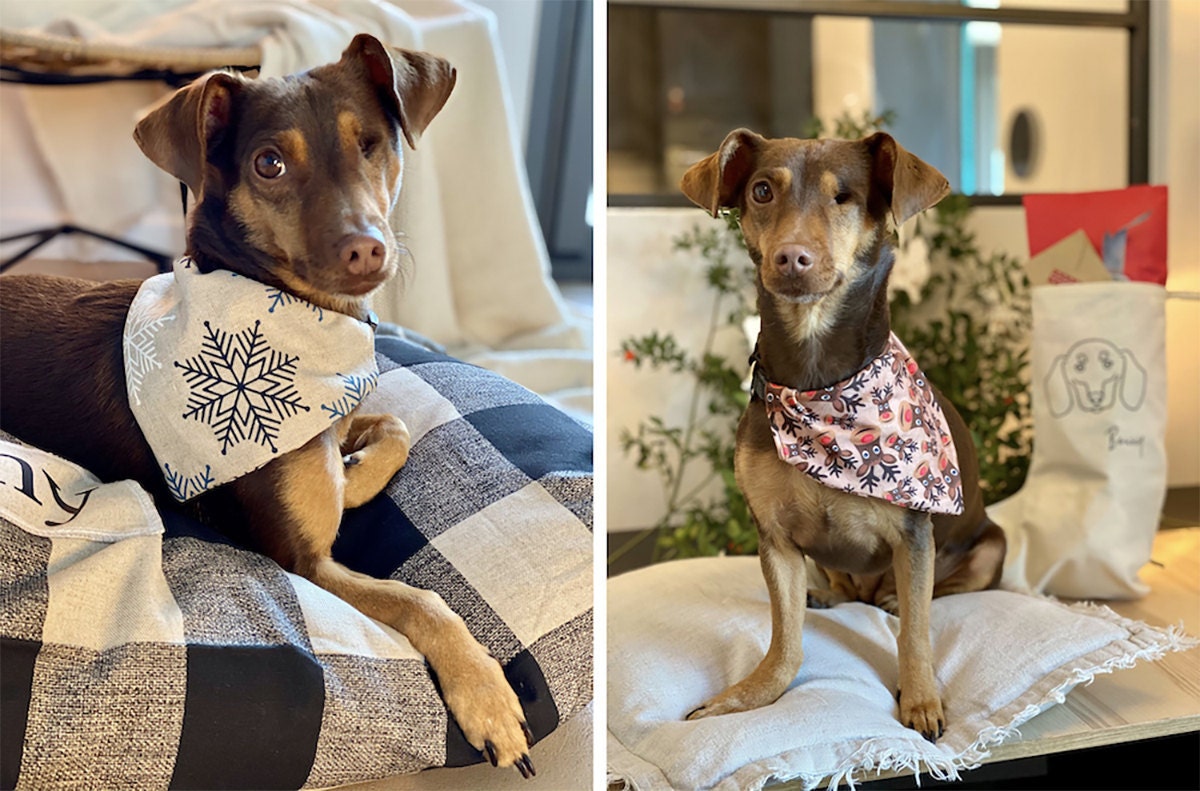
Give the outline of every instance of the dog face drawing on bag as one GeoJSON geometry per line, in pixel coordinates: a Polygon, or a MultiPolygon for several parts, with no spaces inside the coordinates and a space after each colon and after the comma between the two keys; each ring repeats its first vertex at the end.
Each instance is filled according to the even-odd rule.
{"type": "MultiPolygon", "coordinates": [[[[498,662],[473,636],[462,619],[434,592],[354,572],[332,559],[332,548],[344,510],[364,505],[384,489],[407,460],[411,437],[400,416],[368,413],[349,403],[324,405],[297,395],[293,353],[282,353],[283,331],[266,343],[270,293],[301,318],[316,314],[303,333],[289,333],[299,355],[342,344],[327,341],[330,324],[355,325],[365,339],[366,381],[374,371],[372,316],[366,297],[396,273],[402,250],[388,220],[400,193],[404,142],[412,147],[455,88],[456,70],[436,55],[389,48],[371,35],[359,34],[336,62],[280,79],[252,79],[226,72],[209,73],[171,95],[138,123],[134,137],[149,160],[186,184],[196,198],[188,217],[187,251],[172,273],[141,281],[94,282],[34,275],[7,275],[0,293],[0,390],[0,426],[23,440],[74,461],[106,481],[133,479],[161,498],[201,499],[200,508],[212,524],[406,636],[435,672],[443,698],[467,741],[494,765],[514,767],[527,778],[534,773],[527,752],[534,741],[521,705],[498,662]],[[172,469],[148,439],[154,429],[131,406],[173,398],[166,390],[131,400],[124,351],[145,340],[126,336],[127,318],[150,327],[161,317],[138,313],[148,294],[160,295],[170,328],[199,325],[207,334],[200,352],[174,353],[200,342],[190,334],[168,356],[161,347],[154,372],[187,379],[189,411],[225,437],[211,455],[214,467],[237,451],[269,448],[264,458],[209,486],[208,470],[172,487],[172,469]],[[255,313],[222,318],[231,300],[192,298],[216,282],[256,293],[255,313]],[[275,446],[277,425],[302,413],[322,418],[318,433],[299,432],[293,444],[275,446]],[[274,414],[252,419],[267,400],[280,405],[274,414]]],[[[186,408],[171,401],[175,420],[186,408]]]]}
{"type": "Polygon", "coordinates": [[[1146,372],[1129,349],[1122,349],[1105,339],[1092,338],[1079,341],[1069,348],[1066,353],[1056,357],[1045,380],[1048,404],[1053,417],[1062,417],[1077,408],[1085,413],[1100,413],[1108,411],[1119,401],[1127,410],[1134,411],[1140,408],[1144,399],[1146,386],[1146,372]]]}

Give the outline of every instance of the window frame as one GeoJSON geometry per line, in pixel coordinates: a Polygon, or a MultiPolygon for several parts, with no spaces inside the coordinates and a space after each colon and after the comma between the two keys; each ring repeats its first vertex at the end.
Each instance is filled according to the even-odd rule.
{"type": "MultiPolygon", "coordinates": [[[[852,17],[917,21],[984,21],[1008,24],[1046,25],[1086,28],[1125,29],[1129,34],[1127,81],[1128,185],[1149,183],[1150,100],[1150,0],[1128,0],[1125,12],[1083,11],[1029,8],[984,8],[923,0],[608,0],[608,8],[625,6],[663,10],[690,10],[747,14],[852,17]]],[[[686,207],[692,205],[683,195],[607,193],[607,206],[611,208],[662,207],[686,207]]],[[[967,195],[972,206],[1009,206],[1021,204],[1024,192],[1000,195],[967,195]]]]}

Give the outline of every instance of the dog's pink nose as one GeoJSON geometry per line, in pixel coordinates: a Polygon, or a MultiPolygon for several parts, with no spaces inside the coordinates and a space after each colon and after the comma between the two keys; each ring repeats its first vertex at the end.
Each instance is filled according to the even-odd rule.
{"type": "Polygon", "coordinates": [[[773,257],[774,263],[786,274],[800,274],[812,266],[814,258],[810,251],[805,246],[790,244],[777,248],[773,257]]]}
{"type": "Polygon", "coordinates": [[[352,274],[361,275],[371,274],[380,270],[383,264],[385,255],[384,241],[373,233],[351,235],[343,239],[339,249],[339,259],[343,266],[352,274]]]}

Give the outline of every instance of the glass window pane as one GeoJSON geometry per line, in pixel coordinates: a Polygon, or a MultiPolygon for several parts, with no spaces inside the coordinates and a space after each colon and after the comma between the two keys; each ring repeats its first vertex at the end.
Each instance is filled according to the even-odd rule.
{"type": "Polygon", "coordinates": [[[1128,176],[1128,33],[1124,29],[973,22],[943,22],[650,8],[609,6],[609,192],[676,195],[678,178],[692,162],[716,149],[727,131],[742,125],[771,136],[805,136],[819,117],[830,134],[838,117],[895,112],[889,129],[902,144],[943,171],[956,190],[968,194],[997,194],[1124,187],[1128,176]]]}
{"type": "Polygon", "coordinates": [[[966,0],[965,5],[984,8],[1012,8],[1065,11],[1113,13],[1124,13],[1128,11],[1128,0],[966,0]]]}

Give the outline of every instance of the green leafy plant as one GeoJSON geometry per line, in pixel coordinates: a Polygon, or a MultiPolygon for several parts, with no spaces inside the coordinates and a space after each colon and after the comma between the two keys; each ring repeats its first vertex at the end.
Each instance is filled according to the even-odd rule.
{"type": "Polygon", "coordinates": [[[971,209],[967,198],[955,194],[939,203],[931,217],[922,218],[917,232],[928,244],[932,272],[922,288],[920,303],[916,303],[904,292],[896,292],[890,303],[893,329],[911,349],[931,381],[952,401],[971,431],[980,459],[980,484],[986,504],[994,503],[1016,492],[1025,480],[1032,448],[1032,426],[1028,388],[1028,348],[1031,319],[1028,280],[1021,262],[1001,252],[983,253],[966,226],[971,209]]]}
{"type": "MultiPolygon", "coordinates": [[[[671,333],[654,332],[624,340],[619,353],[634,366],[666,370],[692,380],[689,406],[682,425],[670,425],[656,415],[621,433],[621,448],[639,467],[659,475],[666,495],[666,511],[656,524],[632,538],[609,556],[610,563],[643,541],[655,535],[655,560],[717,554],[749,554],[757,551],[757,532],[733,474],[734,429],[749,399],[741,384],[748,368],[744,358],[728,359],[713,351],[718,332],[754,313],[753,274],[735,211],[723,212],[721,226],[695,227],[673,241],[676,252],[701,257],[712,301],[705,340],[699,351],[682,348],[671,333]]],[[[954,195],[941,202],[934,213],[918,221],[916,234],[928,247],[931,271],[916,300],[899,290],[891,301],[893,327],[923,366],[930,380],[953,401],[972,431],[981,460],[981,487],[989,504],[1019,489],[1027,471],[1031,440],[1028,394],[1028,285],[1019,262],[1001,253],[983,254],[966,224],[971,210],[967,199],[954,195]]],[[[835,136],[855,139],[890,124],[892,112],[855,118],[847,114],[835,121],[835,136]]],[[[826,128],[817,120],[806,131],[818,137],[826,128]]]]}
{"type": "Polygon", "coordinates": [[[693,383],[684,425],[670,427],[658,416],[649,417],[632,430],[624,429],[621,434],[622,451],[633,456],[639,467],[658,473],[666,494],[666,514],[654,525],[611,554],[610,563],[640,542],[657,533],[656,559],[719,554],[749,554],[757,551],[757,532],[733,475],[733,428],[749,400],[741,385],[746,363],[728,359],[716,353],[714,344],[719,328],[738,324],[755,310],[752,299],[753,267],[749,264],[735,214],[725,213],[722,227],[697,227],[673,241],[676,251],[700,256],[705,263],[705,278],[712,292],[706,338],[698,353],[681,348],[671,334],[652,333],[624,340],[619,352],[628,362],[691,377],[693,383]]]}

